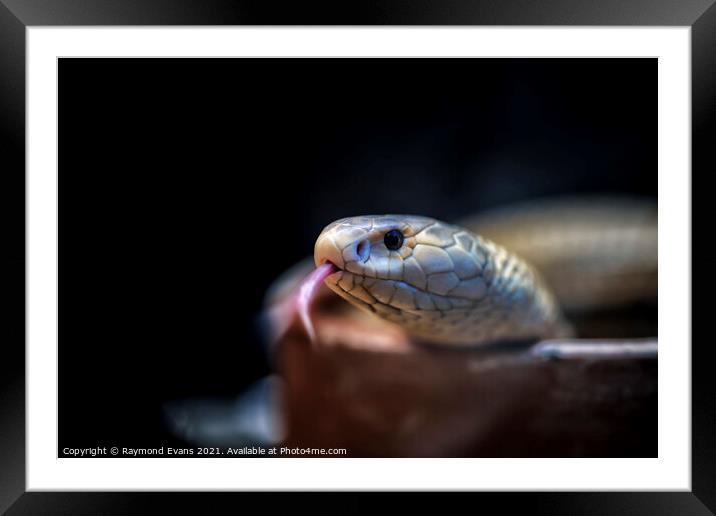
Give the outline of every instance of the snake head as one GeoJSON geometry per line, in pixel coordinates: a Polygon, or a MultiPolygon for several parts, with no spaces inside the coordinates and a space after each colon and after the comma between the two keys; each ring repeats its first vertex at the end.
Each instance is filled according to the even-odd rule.
{"type": "Polygon", "coordinates": [[[434,331],[455,334],[455,328],[445,324],[436,324],[437,319],[444,319],[446,315],[459,321],[486,296],[487,286],[483,273],[486,263],[486,257],[476,236],[461,228],[426,217],[407,215],[379,215],[344,218],[333,222],[322,231],[315,244],[314,259],[317,266],[330,261],[338,270],[324,280],[329,288],[358,307],[400,324],[409,332],[440,338],[434,331]]]}

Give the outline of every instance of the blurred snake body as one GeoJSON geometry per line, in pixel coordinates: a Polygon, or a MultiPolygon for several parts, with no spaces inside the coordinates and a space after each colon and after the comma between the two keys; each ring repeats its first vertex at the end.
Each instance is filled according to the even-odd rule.
{"type": "Polygon", "coordinates": [[[555,201],[528,204],[473,217],[455,225],[424,216],[408,215],[359,216],[340,219],[325,227],[314,245],[314,264],[325,271],[321,278],[331,290],[358,308],[398,325],[418,340],[454,346],[478,345],[494,341],[551,338],[571,335],[572,329],[564,313],[614,306],[656,295],[657,257],[656,208],[652,203],[609,199],[591,200],[560,199],[555,201]],[[386,235],[394,237],[389,246],[386,235]]]}

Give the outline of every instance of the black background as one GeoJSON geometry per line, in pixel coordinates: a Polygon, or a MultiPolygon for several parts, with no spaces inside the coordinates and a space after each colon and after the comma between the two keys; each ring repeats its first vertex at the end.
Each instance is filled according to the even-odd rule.
{"type": "Polygon", "coordinates": [[[59,307],[59,447],[109,446],[146,447],[174,444],[161,421],[162,403],[191,396],[233,396],[268,370],[256,322],[265,290],[278,273],[310,253],[321,227],[341,216],[371,213],[419,213],[449,220],[510,201],[560,193],[620,193],[657,196],[657,64],[655,59],[506,60],[490,59],[238,59],[187,60],[61,59],[59,67],[59,307]]]}

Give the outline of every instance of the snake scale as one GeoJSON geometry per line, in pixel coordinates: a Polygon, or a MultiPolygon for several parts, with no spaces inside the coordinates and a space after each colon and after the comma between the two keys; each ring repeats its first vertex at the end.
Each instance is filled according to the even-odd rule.
{"type": "Polygon", "coordinates": [[[578,199],[566,198],[524,204],[471,217],[455,225],[424,216],[408,215],[379,215],[342,218],[326,226],[316,240],[313,261],[318,270],[313,281],[324,281],[331,290],[356,307],[398,325],[416,340],[454,346],[472,346],[495,341],[551,338],[571,336],[574,332],[564,313],[621,305],[657,296],[657,226],[656,207],[652,202],[629,199],[578,199]]]}

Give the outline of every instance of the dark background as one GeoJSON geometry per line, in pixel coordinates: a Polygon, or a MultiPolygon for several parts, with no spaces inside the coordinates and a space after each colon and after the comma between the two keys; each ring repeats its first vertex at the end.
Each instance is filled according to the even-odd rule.
{"type": "Polygon", "coordinates": [[[162,424],[161,408],[164,402],[194,396],[233,396],[269,370],[257,322],[265,290],[279,273],[310,253],[320,228],[338,217],[370,213],[418,213],[449,220],[510,201],[562,193],[620,193],[657,196],[657,59],[277,59],[189,60],[61,59],[59,66],[59,218],[60,222],[59,447],[111,446],[146,447],[178,444],[162,424]]]}

